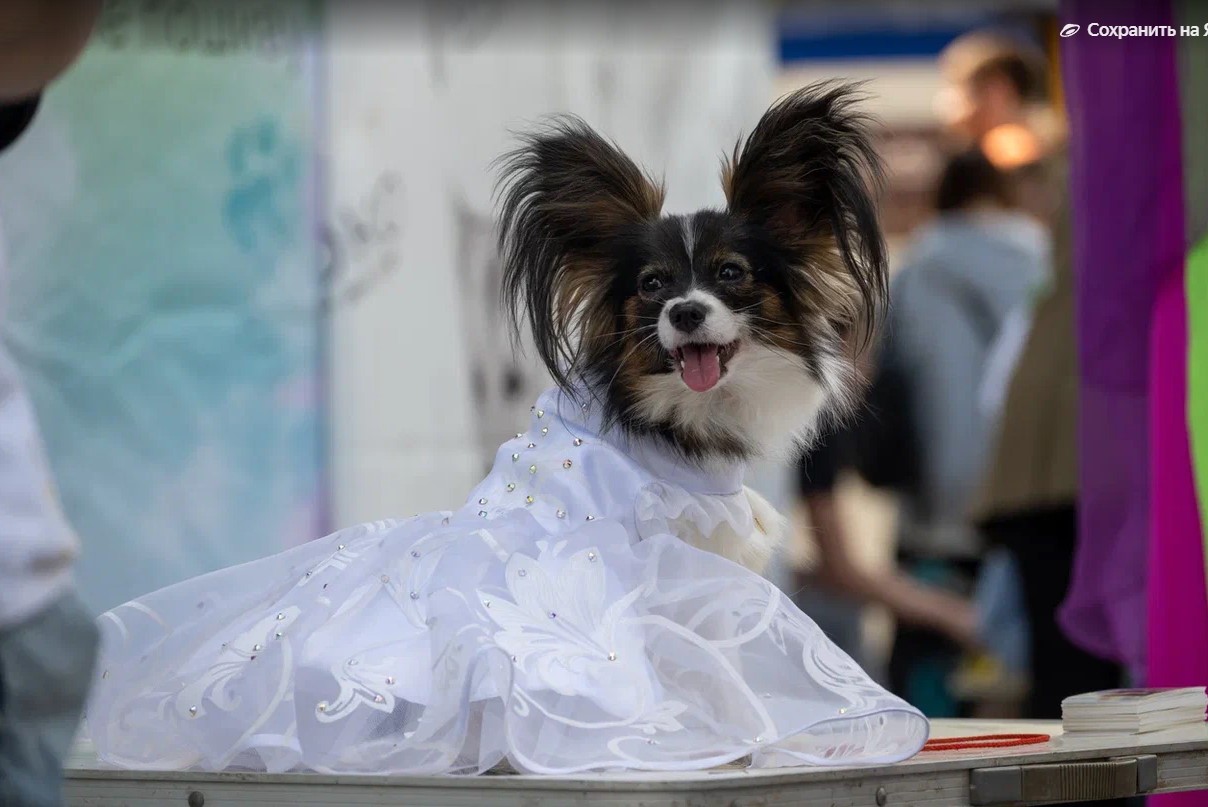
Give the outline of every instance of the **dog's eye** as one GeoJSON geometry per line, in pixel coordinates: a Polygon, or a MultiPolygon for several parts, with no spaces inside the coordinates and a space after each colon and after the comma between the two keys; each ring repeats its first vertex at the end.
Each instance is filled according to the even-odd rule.
{"type": "Polygon", "coordinates": [[[733,282],[741,280],[745,275],[745,270],[741,265],[731,262],[722,265],[718,272],[718,279],[724,282],[733,282]]]}
{"type": "Polygon", "coordinates": [[[653,274],[648,274],[640,280],[640,288],[642,292],[650,294],[658,292],[664,287],[664,280],[657,275],[653,274]]]}

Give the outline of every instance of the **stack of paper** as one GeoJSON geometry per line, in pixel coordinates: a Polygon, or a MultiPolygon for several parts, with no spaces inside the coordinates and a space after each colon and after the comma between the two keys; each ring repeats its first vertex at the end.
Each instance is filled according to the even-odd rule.
{"type": "Polygon", "coordinates": [[[1068,697],[1062,703],[1064,733],[1137,734],[1158,731],[1204,722],[1208,704],[1208,694],[1204,687],[1161,689],[1123,689],[1094,692],[1068,697]]]}

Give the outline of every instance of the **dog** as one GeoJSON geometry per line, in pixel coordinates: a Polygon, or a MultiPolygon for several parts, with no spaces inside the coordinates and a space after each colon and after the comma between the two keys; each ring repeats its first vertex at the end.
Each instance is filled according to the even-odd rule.
{"type": "MultiPolygon", "coordinates": [[[[501,158],[498,190],[504,302],[516,337],[528,326],[538,356],[560,388],[584,385],[601,405],[606,424],[629,435],[660,442],[684,461],[710,468],[766,457],[784,457],[811,440],[824,419],[850,415],[862,389],[854,355],[867,345],[887,300],[887,258],[876,207],[884,171],[871,139],[872,120],[860,110],[859,85],[827,82],[803,88],[777,101],[723,162],[721,175],[727,206],[685,215],[663,214],[664,187],[614,145],[574,116],[557,117],[523,136],[520,147],[501,158]]],[[[679,536],[759,571],[784,534],[785,520],[759,495],[747,489],[756,525],[756,535],[679,536]]]]}
{"type": "Polygon", "coordinates": [[[512,333],[528,330],[535,352],[558,386],[539,395],[524,430],[500,445],[492,469],[456,509],[357,525],[277,555],[179,584],[110,611],[100,619],[106,634],[89,710],[89,727],[100,760],[125,767],[315,769],[338,773],[444,774],[510,768],[529,774],[622,768],[657,770],[706,767],[769,747],[816,764],[902,759],[918,751],[928,735],[923,715],[877,687],[768,582],[755,578],[784,530],[784,519],[741,482],[744,463],[809,441],[823,418],[844,416],[860,392],[854,362],[884,306],[887,269],[874,201],[881,171],[852,87],[828,84],[806,88],[779,101],[736,148],[723,169],[727,208],[665,217],[662,188],[613,145],[575,118],[553,118],[504,159],[500,190],[502,287],[512,333]],[[556,743],[539,730],[552,721],[560,728],[556,743]]]}

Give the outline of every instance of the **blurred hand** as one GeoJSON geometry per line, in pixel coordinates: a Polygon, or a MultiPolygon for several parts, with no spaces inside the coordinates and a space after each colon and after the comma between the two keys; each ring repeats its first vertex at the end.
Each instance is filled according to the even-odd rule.
{"type": "Polygon", "coordinates": [[[849,539],[839,518],[833,492],[811,494],[804,501],[813,530],[815,546],[818,551],[817,565],[809,574],[799,573],[796,583],[803,588],[816,582],[860,602],[874,603],[888,608],[895,618],[908,623],[926,627],[943,634],[963,646],[971,648],[978,646],[978,613],[972,601],[944,589],[922,583],[895,569],[877,570],[866,568],[855,561],[850,552],[849,539]]]}
{"type": "Polygon", "coordinates": [[[0,0],[0,102],[11,102],[36,95],[70,66],[85,47],[101,9],[101,0],[0,0]]]}
{"type": "Polygon", "coordinates": [[[978,647],[980,643],[978,632],[978,613],[972,602],[954,597],[948,609],[942,613],[939,627],[954,641],[969,649],[978,647]]]}

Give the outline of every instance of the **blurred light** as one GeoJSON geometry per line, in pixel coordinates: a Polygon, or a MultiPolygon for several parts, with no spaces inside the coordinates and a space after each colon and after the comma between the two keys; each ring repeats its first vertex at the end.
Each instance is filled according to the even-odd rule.
{"type": "Polygon", "coordinates": [[[1040,157],[1042,149],[1040,141],[1028,128],[1014,124],[1005,124],[997,127],[986,134],[982,141],[982,149],[988,159],[997,167],[1004,170],[1011,170],[1036,161],[1040,157]]]}

